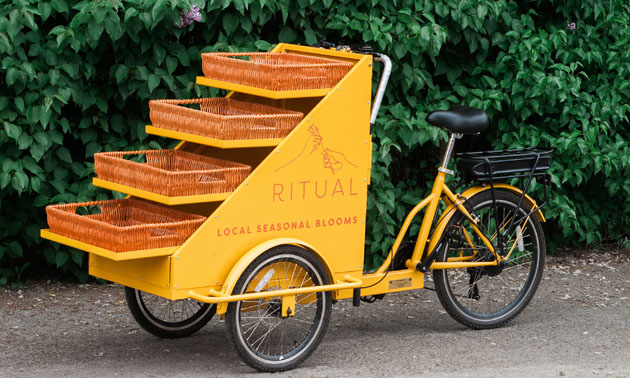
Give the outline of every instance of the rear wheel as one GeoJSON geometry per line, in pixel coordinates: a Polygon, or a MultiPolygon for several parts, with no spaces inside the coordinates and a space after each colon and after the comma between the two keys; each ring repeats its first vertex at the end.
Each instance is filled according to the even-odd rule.
{"type": "MultiPolygon", "coordinates": [[[[527,305],[535,293],[542,276],[546,249],[542,228],[536,214],[527,215],[531,210],[529,205],[524,202],[516,210],[520,197],[511,192],[495,191],[496,209],[493,203],[490,191],[485,191],[474,196],[467,201],[468,209],[474,216],[478,217],[481,231],[492,243],[495,249],[500,248],[506,256],[512,250],[508,260],[501,266],[475,267],[433,270],[433,275],[437,294],[446,311],[457,321],[469,327],[478,329],[499,327],[516,317],[527,305]],[[515,221],[514,226],[509,232],[507,228],[513,217],[515,221]],[[503,240],[502,246],[497,245],[499,240],[503,240]]],[[[494,261],[494,256],[472,229],[468,220],[459,211],[449,222],[445,230],[445,246],[438,254],[436,261],[494,261]]]]}
{"type": "Polygon", "coordinates": [[[173,301],[152,294],[128,287],[125,287],[125,295],[129,310],[134,318],[140,326],[148,332],[156,336],[163,338],[177,338],[189,336],[200,329],[211,320],[215,313],[216,309],[216,305],[207,304],[189,299],[185,299],[173,301]]]}
{"type": "MultiPolygon", "coordinates": [[[[293,368],[305,360],[317,347],[324,335],[329,321],[332,303],[330,292],[296,294],[294,309],[291,316],[282,316],[282,297],[272,295],[266,298],[230,303],[225,318],[225,323],[234,347],[246,363],[260,371],[283,371],[293,368]]],[[[239,294],[318,286],[328,284],[329,280],[323,265],[312,253],[295,246],[280,246],[267,251],[259,257],[246,269],[237,282],[233,294],[239,294]]]]}

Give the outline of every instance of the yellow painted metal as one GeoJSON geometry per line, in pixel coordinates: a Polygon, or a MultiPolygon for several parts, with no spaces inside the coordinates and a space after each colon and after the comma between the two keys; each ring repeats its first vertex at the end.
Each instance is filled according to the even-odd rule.
{"type": "Polygon", "coordinates": [[[97,178],[93,178],[93,185],[99,187],[145,199],[168,205],[174,205],[191,204],[222,201],[229,197],[231,192],[225,193],[217,193],[198,195],[171,197],[155,193],[132,187],[104,180],[97,178]]]}
{"type": "Polygon", "coordinates": [[[332,88],[318,89],[294,90],[281,91],[277,91],[228,82],[207,78],[199,75],[196,79],[196,84],[206,86],[232,91],[264,97],[274,99],[304,98],[305,97],[324,97],[332,88]]]}
{"type": "MultiPolygon", "coordinates": [[[[369,130],[369,119],[371,95],[371,56],[347,54],[355,59],[355,67],[305,117],[303,121],[255,168],[245,182],[211,214],[207,221],[184,243],[175,255],[178,259],[172,260],[171,273],[172,282],[180,287],[192,288],[226,284],[221,291],[229,294],[237,275],[230,273],[245,253],[267,241],[280,238],[295,239],[321,253],[333,279],[347,275],[357,278],[362,276],[367,194],[367,175],[369,171],[371,150],[369,130]]],[[[328,50],[312,48],[311,52],[327,56],[328,50]]]]}
{"type": "Polygon", "coordinates": [[[484,262],[470,262],[450,261],[445,262],[433,262],[429,269],[453,269],[469,267],[490,266],[494,266],[498,265],[498,261],[484,262]]]}
{"type": "MultiPolygon", "coordinates": [[[[223,284],[221,291],[224,293],[232,293],[237,282],[246,268],[259,256],[266,251],[281,245],[295,245],[310,251],[321,260],[324,266],[328,268],[330,264],[323,255],[312,246],[301,240],[289,238],[278,238],[265,241],[246,252],[242,256],[231,268],[223,284]]],[[[226,309],[220,303],[217,309],[218,313],[223,313],[226,309]]],[[[329,278],[332,274],[332,271],[327,271],[329,278]]]]}
{"type": "Polygon", "coordinates": [[[397,252],[403,239],[406,234],[409,227],[412,221],[418,213],[420,211],[434,198],[434,194],[430,194],[430,195],[414,207],[408,214],[396,238],[391,250],[386,259],[381,266],[374,274],[383,274],[388,268],[390,266],[391,260],[397,252]]]}
{"type": "MultiPolygon", "coordinates": [[[[305,55],[312,56],[321,56],[321,49],[313,49],[312,47],[297,45],[284,44],[280,44],[273,52],[282,52],[305,55]]],[[[356,61],[356,54],[348,52],[343,51],[339,51],[332,49],[328,49],[325,54],[328,57],[352,62],[356,61]]]]}
{"type": "Polygon", "coordinates": [[[282,138],[264,139],[248,139],[228,140],[212,138],[194,134],[190,134],[179,131],[164,129],[150,125],[146,125],[145,129],[147,134],[156,135],[168,138],[183,140],[189,142],[222,148],[235,148],[258,147],[266,147],[277,146],[282,140],[282,138]]]}
{"type": "MultiPolygon", "coordinates": [[[[487,185],[483,186],[477,186],[471,187],[466,190],[460,195],[465,198],[470,198],[474,195],[484,191],[490,190],[490,186],[487,185]]],[[[522,190],[514,186],[508,184],[502,183],[494,184],[495,189],[505,189],[514,193],[520,196],[523,192],[522,190]]],[[[526,193],[523,200],[533,209],[538,207],[538,206],[535,200],[526,193]]],[[[541,222],[547,222],[541,210],[540,209],[535,213],[541,222]]]]}
{"type": "MultiPolygon", "coordinates": [[[[354,288],[362,286],[361,295],[370,295],[423,288],[425,276],[414,268],[425,250],[433,251],[455,209],[466,213],[463,200],[490,188],[473,187],[456,197],[444,183],[446,175],[441,171],[435,179],[432,193],[409,213],[392,247],[392,251],[378,271],[363,276],[363,263],[367,188],[371,166],[372,141],[369,131],[369,118],[371,95],[372,57],[338,51],[280,44],[273,50],[310,55],[315,55],[355,62],[353,69],[333,89],[275,92],[199,78],[198,83],[234,91],[229,96],[305,112],[304,120],[284,139],[224,141],[147,126],[147,133],[183,140],[176,148],[188,151],[249,164],[254,169],[249,177],[231,194],[169,198],[97,179],[95,185],[210,216],[182,246],[156,250],[136,251],[123,254],[107,251],[42,230],[41,236],[90,252],[90,274],[171,299],[191,298],[208,303],[217,303],[217,313],[224,314],[230,301],[270,297],[270,292],[232,295],[236,283],[246,268],[261,254],[277,245],[297,245],[310,251],[322,261],[333,284],[306,288],[275,290],[272,295],[283,297],[283,317],[289,308],[294,309],[297,294],[332,290],[335,299],[351,298],[354,288]],[[424,207],[426,209],[414,251],[405,270],[386,272],[413,219],[424,207]],[[429,239],[432,222],[442,194],[447,205],[429,239]]],[[[497,262],[471,262],[467,256],[433,264],[431,269],[439,269],[493,265],[497,262]]],[[[495,188],[522,193],[518,188],[498,183],[495,188]]],[[[475,231],[492,251],[490,241],[473,225],[475,231]]],[[[536,206],[529,196],[524,197],[528,204],[536,206]]],[[[536,215],[544,221],[541,211],[536,215]]]]}
{"type": "Polygon", "coordinates": [[[295,306],[296,300],[296,296],[294,295],[287,295],[282,297],[282,301],[281,316],[284,317],[290,316],[294,316],[296,307],[295,306]]]}
{"type": "MultiPolygon", "coordinates": [[[[361,294],[362,296],[411,290],[424,288],[424,274],[414,269],[409,269],[407,270],[393,271],[386,274],[373,273],[362,276],[363,286],[361,290],[361,294]]],[[[345,296],[340,295],[339,298],[348,298],[352,296],[352,292],[348,291],[345,296]]]]}
{"type": "Polygon", "coordinates": [[[113,261],[121,261],[130,260],[145,259],[153,257],[166,256],[172,255],[177,249],[177,247],[166,247],[162,248],[141,250],[125,252],[116,252],[105,249],[86,243],[79,241],[51,232],[50,229],[41,229],[39,235],[43,238],[76,248],[83,251],[106,258],[113,261]]]}
{"type": "MultiPolygon", "coordinates": [[[[455,208],[469,215],[463,204],[465,200],[483,191],[490,190],[490,186],[475,186],[468,189],[458,196],[452,193],[446,185],[443,185],[441,191],[446,197],[445,201],[448,205],[440,217],[430,238],[427,250],[432,251],[439,241],[450,219],[456,213],[455,208]]],[[[457,268],[462,266],[454,265],[461,263],[454,260],[451,261],[432,265],[431,269],[457,268]]],[[[498,189],[505,189],[513,192],[519,195],[522,194],[522,190],[510,185],[501,183],[494,186],[498,189]]],[[[492,244],[480,230],[473,225],[475,232],[489,249],[494,252],[492,244]]],[[[536,203],[531,197],[526,194],[524,200],[533,208],[537,207],[536,203]]],[[[407,268],[413,269],[419,261],[413,259],[407,262],[407,268]]],[[[539,219],[545,221],[542,213],[539,209],[536,213],[539,219]]],[[[468,264],[480,264],[478,266],[483,266],[478,262],[472,262],[468,264]]],[[[432,192],[435,193],[435,186],[432,192]]],[[[499,260],[504,259],[498,256],[499,260]]],[[[429,213],[428,210],[425,219],[429,213]]],[[[468,266],[476,266],[474,265],[465,265],[468,266]]],[[[433,214],[430,218],[433,219],[433,214]]]]}
{"type": "Polygon", "coordinates": [[[438,171],[433,187],[431,195],[433,195],[429,203],[423,219],[421,225],[418,237],[413,251],[411,260],[414,266],[408,266],[408,268],[414,268],[418,262],[420,262],[432,225],[435,213],[442,194],[445,187],[445,182],[446,172],[438,171]]]}
{"type": "MultiPolygon", "coordinates": [[[[188,296],[193,299],[206,303],[212,303],[221,304],[238,301],[251,300],[274,297],[282,297],[300,294],[352,289],[360,287],[363,282],[361,279],[355,278],[347,274],[342,281],[338,281],[334,284],[323,285],[299,288],[285,289],[262,292],[258,292],[233,295],[225,293],[221,291],[210,290],[208,295],[202,295],[193,290],[189,291],[188,296]]],[[[217,307],[217,314],[225,313],[219,311],[219,307],[217,307]]]]}
{"type": "Polygon", "coordinates": [[[130,260],[116,261],[91,253],[89,255],[89,274],[104,279],[115,282],[170,299],[182,299],[174,297],[175,293],[170,283],[170,256],[156,257],[130,260]]]}
{"type": "Polygon", "coordinates": [[[444,184],[443,191],[452,203],[454,203],[457,209],[469,219],[475,221],[470,223],[470,225],[477,235],[488,249],[500,260],[501,256],[497,255],[491,242],[483,233],[477,226],[477,221],[473,219],[473,218],[466,208],[462,202],[458,202],[456,197],[448,187],[444,184]]]}

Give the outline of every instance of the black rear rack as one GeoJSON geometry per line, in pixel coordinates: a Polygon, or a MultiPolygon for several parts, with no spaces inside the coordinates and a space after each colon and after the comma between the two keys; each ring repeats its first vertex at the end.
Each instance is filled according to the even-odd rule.
{"type": "MultiPolygon", "coordinates": [[[[496,210],[495,182],[516,178],[521,178],[522,192],[516,208],[520,208],[532,181],[535,178],[543,184],[544,190],[544,202],[532,208],[529,212],[519,219],[512,218],[506,228],[508,235],[512,232],[513,228],[546,205],[548,200],[547,187],[551,182],[550,177],[546,172],[550,168],[552,150],[543,150],[533,147],[532,148],[490,151],[459,153],[455,155],[459,157],[457,168],[461,174],[464,182],[477,181],[490,186],[493,205],[496,210]]],[[[497,245],[501,246],[503,237],[499,232],[497,245]]]]}
{"type": "Polygon", "coordinates": [[[552,150],[543,150],[535,148],[526,148],[524,149],[518,149],[459,153],[455,155],[459,157],[457,164],[457,170],[462,173],[465,181],[478,181],[482,182],[534,176],[544,176],[550,167],[552,150]]]}

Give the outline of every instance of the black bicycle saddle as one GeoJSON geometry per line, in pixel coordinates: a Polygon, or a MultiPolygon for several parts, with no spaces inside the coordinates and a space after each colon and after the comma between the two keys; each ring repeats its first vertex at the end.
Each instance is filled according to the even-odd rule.
{"type": "Polygon", "coordinates": [[[469,134],[476,134],[486,129],[490,123],[487,115],[483,110],[465,106],[456,106],[448,110],[441,110],[433,111],[427,115],[426,120],[429,124],[446,129],[454,133],[469,134]]]}

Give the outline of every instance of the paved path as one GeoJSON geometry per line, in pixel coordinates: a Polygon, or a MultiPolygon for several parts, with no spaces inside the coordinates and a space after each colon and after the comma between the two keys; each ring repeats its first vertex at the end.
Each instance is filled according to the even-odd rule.
{"type": "MultiPolygon", "coordinates": [[[[630,252],[583,252],[574,257],[566,254],[549,258],[544,279],[534,301],[515,321],[503,328],[484,331],[473,331],[460,326],[443,311],[434,292],[426,290],[387,296],[384,300],[354,308],[348,300],[335,304],[328,331],[321,345],[305,363],[295,370],[273,376],[388,377],[392,376],[519,377],[630,377],[630,252]]],[[[185,339],[163,341],[144,332],[128,314],[121,286],[78,285],[38,282],[29,282],[23,290],[0,288],[0,377],[203,377],[248,375],[264,377],[243,364],[230,347],[222,321],[216,318],[197,334],[185,339]]]]}

